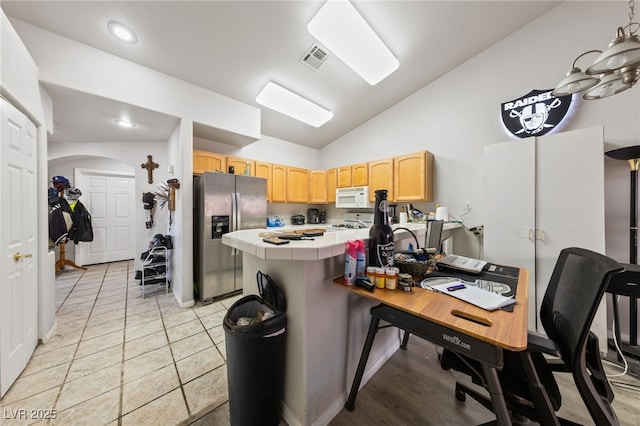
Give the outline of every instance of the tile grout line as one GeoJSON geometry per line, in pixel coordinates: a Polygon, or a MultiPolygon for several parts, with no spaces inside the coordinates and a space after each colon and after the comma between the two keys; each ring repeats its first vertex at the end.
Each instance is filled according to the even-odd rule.
{"type": "Polygon", "coordinates": [[[158,304],[158,308],[160,311],[161,319],[165,336],[167,340],[167,344],[172,357],[172,361],[176,374],[178,378],[179,386],[187,411],[188,418],[192,417],[192,412],[185,394],[184,387],[179,372],[176,361],[168,334],[164,316],[157,297],[156,296],[156,300],[158,304]]]}
{"type": "Polygon", "coordinates": [[[124,326],[122,336],[121,366],[120,388],[119,399],[118,417],[117,422],[118,426],[122,425],[123,410],[124,378],[125,349],[126,342],[127,314],[129,290],[130,280],[130,263],[131,262],[127,261],[126,288],[125,295],[124,318],[124,326]]]}
{"type": "MultiPolygon", "coordinates": [[[[52,407],[56,407],[58,403],[63,390],[66,384],[68,383],[67,380],[70,370],[76,358],[76,355],[88,324],[90,318],[97,301],[98,296],[104,282],[104,274],[101,283],[90,311],[81,333],[80,338],[76,346],[71,362],[70,362],[61,385],[60,389],[52,407]]],[[[86,269],[80,276],[76,282],[73,288],[70,292],[68,296],[73,292],[85,273],[86,269]]],[[[64,299],[66,303],[68,297],[64,299]]],[[[60,307],[64,306],[64,301],[63,303],[60,307]]],[[[106,269],[105,270],[105,276],[106,274],[106,269]]],[[[73,408],[70,407],[66,409],[73,408]]]]}

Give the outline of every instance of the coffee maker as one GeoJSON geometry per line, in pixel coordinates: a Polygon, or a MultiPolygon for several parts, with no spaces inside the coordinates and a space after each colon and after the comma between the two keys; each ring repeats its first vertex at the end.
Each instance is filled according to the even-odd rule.
{"type": "Polygon", "coordinates": [[[398,219],[396,215],[397,205],[398,204],[388,204],[388,216],[392,224],[398,223],[398,219]]]}
{"type": "Polygon", "coordinates": [[[312,224],[316,224],[320,223],[320,217],[319,210],[314,208],[312,208],[307,210],[307,223],[312,224]]]}

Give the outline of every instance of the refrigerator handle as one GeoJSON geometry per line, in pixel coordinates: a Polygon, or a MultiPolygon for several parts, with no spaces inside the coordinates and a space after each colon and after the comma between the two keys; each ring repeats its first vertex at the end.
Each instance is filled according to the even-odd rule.
{"type": "Polygon", "coordinates": [[[239,202],[240,194],[236,192],[231,193],[232,198],[232,202],[233,220],[234,220],[233,227],[233,231],[235,231],[239,230],[241,221],[241,215],[239,207],[239,202]]]}

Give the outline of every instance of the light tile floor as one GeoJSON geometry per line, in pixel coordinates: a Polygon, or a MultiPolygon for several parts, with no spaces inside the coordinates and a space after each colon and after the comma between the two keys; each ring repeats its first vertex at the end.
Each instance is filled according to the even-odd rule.
{"type": "Polygon", "coordinates": [[[20,424],[101,425],[159,425],[188,424],[213,410],[221,412],[220,418],[228,418],[225,336],[221,323],[228,309],[240,296],[230,298],[207,305],[197,304],[191,308],[181,309],[170,291],[166,295],[163,288],[142,298],[139,281],[134,280],[133,260],[92,266],[85,271],[67,268],[56,276],[57,329],[49,342],[38,345],[28,365],[0,402],[0,424],[20,424]],[[54,414],[56,419],[39,419],[54,414]]]}

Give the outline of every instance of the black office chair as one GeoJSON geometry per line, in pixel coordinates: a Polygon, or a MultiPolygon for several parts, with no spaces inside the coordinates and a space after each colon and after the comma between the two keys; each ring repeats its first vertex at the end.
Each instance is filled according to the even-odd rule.
{"type": "MultiPolygon", "coordinates": [[[[498,374],[508,408],[515,419],[524,417],[544,425],[557,424],[577,424],[567,420],[557,418],[556,413],[561,404],[561,394],[553,375],[554,371],[572,373],[577,388],[596,425],[618,425],[619,421],[611,405],[614,396],[603,370],[596,336],[590,330],[593,319],[611,277],[625,270],[619,263],[603,255],[581,248],[568,248],[561,251],[542,302],[539,318],[548,337],[529,331],[527,351],[518,352],[504,351],[504,367],[498,374]],[[544,357],[545,353],[557,358],[544,357]]],[[[470,375],[474,384],[484,385],[480,366],[477,362],[445,349],[441,357],[442,369],[453,369],[470,375]]],[[[456,399],[464,401],[467,394],[492,411],[492,404],[488,397],[461,383],[456,383],[456,399]]]]}

